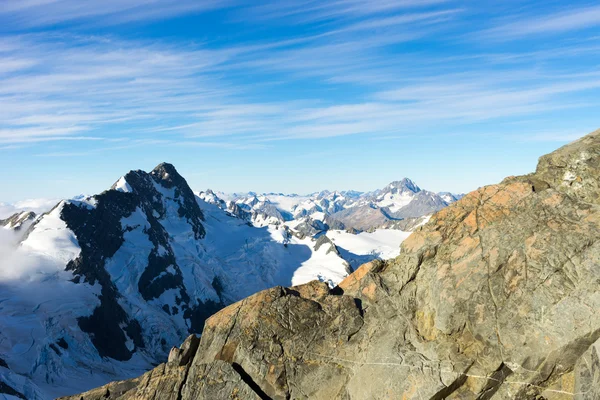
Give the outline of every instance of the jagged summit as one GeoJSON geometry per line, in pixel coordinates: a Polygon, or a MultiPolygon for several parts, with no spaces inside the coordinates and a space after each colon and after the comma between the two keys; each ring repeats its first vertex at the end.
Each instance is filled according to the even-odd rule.
{"type": "Polygon", "coordinates": [[[173,164],[162,162],[156,166],[153,170],[148,173],[142,170],[132,170],[118,180],[111,188],[112,189],[119,187],[123,180],[127,181],[127,177],[129,176],[135,179],[135,177],[149,175],[153,177],[156,182],[167,188],[170,188],[174,186],[179,186],[183,187],[187,186],[187,182],[185,180],[179,173],[173,164]]]}
{"type": "Polygon", "coordinates": [[[161,162],[150,172],[153,174],[158,174],[160,175],[164,174],[179,175],[174,165],[170,163],[166,162],[161,162]]]}
{"type": "Polygon", "coordinates": [[[450,204],[457,201],[461,198],[464,197],[464,194],[456,194],[449,192],[440,192],[436,194],[443,199],[446,203],[450,204]]]}
{"type": "Polygon", "coordinates": [[[401,180],[392,182],[386,186],[383,190],[384,193],[390,192],[391,193],[401,193],[405,191],[409,191],[415,193],[421,192],[421,188],[411,180],[405,177],[401,180]]]}
{"type": "Polygon", "coordinates": [[[150,174],[162,185],[168,188],[176,186],[183,190],[187,189],[191,191],[184,178],[180,175],[176,169],[172,164],[163,162],[155,167],[150,174]]]}
{"type": "Polygon", "coordinates": [[[540,158],[535,174],[508,178],[499,184],[482,187],[440,211],[402,243],[401,255],[392,261],[366,263],[331,291],[325,284],[314,282],[289,289],[278,287],[257,294],[232,305],[209,318],[195,353],[184,366],[176,359],[151,371],[136,380],[116,383],[73,398],[86,400],[104,398],[224,399],[236,396],[243,399],[265,398],[356,399],[376,398],[413,399],[515,399],[590,400],[600,398],[600,291],[600,202],[599,193],[600,161],[600,131],[540,158]]]}

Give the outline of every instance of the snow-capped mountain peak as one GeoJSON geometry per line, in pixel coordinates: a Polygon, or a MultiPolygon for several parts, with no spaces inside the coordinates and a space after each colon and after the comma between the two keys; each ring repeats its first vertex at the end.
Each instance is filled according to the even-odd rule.
{"type": "Polygon", "coordinates": [[[209,189],[205,191],[196,193],[197,196],[202,200],[210,204],[219,205],[225,206],[225,201],[220,198],[219,197],[213,190],[209,189]]]}
{"type": "Polygon", "coordinates": [[[18,212],[3,220],[0,219],[0,227],[2,227],[16,231],[24,231],[32,224],[36,217],[35,213],[31,211],[21,211],[23,212],[18,212]]]}
{"type": "Polygon", "coordinates": [[[124,176],[123,175],[111,188],[111,189],[126,193],[130,193],[133,190],[126,180],[124,176]]]}
{"type": "Polygon", "coordinates": [[[448,192],[439,192],[438,194],[446,203],[450,204],[459,200],[465,195],[463,194],[456,194],[448,192]]]}
{"type": "Polygon", "coordinates": [[[421,188],[411,180],[405,177],[401,180],[392,182],[385,187],[382,191],[382,193],[389,193],[396,194],[409,192],[416,193],[420,192],[421,188]]]}

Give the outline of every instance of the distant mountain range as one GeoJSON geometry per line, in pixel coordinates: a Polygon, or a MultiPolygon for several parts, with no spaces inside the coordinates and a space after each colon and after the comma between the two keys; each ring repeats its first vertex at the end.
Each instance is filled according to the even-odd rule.
{"type": "Polygon", "coordinates": [[[323,191],[304,196],[293,194],[289,195],[278,193],[257,194],[253,192],[231,195],[210,190],[197,193],[200,198],[251,222],[258,226],[277,224],[285,224],[294,229],[300,227],[303,234],[312,235],[326,229],[372,230],[378,228],[394,228],[408,230],[424,220],[429,215],[460,199],[463,195],[446,192],[436,193],[424,190],[408,178],[391,183],[382,189],[371,192],[345,191],[323,191]],[[307,226],[313,227],[307,230],[301,228],[307,226]]]}

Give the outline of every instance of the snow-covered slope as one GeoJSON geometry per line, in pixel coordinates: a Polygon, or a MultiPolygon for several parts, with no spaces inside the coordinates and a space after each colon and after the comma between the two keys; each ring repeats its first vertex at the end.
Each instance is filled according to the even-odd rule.
{"type": "Polygon", "coordinates": [[[409,236],[411,232],[406,232],[394,229],[380,229],[373,232],[361,232],[357,234],[353,234],[345,231],[333,230],[328,231],[326,234],[336,246],[342,257],[348,262],[352,269],[356,269],[361,265],[375,259],[390,259],[398,256],[400,252],[400,243],[409,236]]]}

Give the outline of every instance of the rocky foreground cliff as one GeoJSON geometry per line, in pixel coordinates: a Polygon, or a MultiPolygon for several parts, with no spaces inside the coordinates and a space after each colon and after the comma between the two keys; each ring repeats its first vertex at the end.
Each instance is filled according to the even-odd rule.
{"type": "Polygon", "coordinates": [[[525,399],[600,399],[600,130],[541,158],[535,174],[507,178],[500,184],[480,188],[437,214],[403,243],[401,256],[391,261],[366,264],[332,290],[318,281],[294,288],[275,287],[227,307],[207,320],[201,339],[190,337],[180,349],[173,349],[168,362],[134,380],[118,382],[72,397],[76,399],[525,399]]]}

